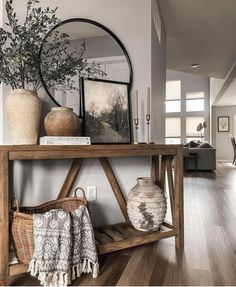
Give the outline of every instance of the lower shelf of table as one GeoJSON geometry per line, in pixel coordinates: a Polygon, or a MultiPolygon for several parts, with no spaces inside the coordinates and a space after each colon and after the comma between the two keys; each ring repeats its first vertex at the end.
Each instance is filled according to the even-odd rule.
{"type": "MultiPolygon", "coordinates": [[[[175,230],[173,226],[167,223],[164,223],[159,231],[151,232],[142,232],[137,230],[133,228],[131,224],[127,223],[121,223],[112,225],[101,228],[95,230],[95,237],[98,254],[100,255],[141,245],[157,241],[159,240],[177,235],[175,230]]],[[[27,272],[28,266],[27,264],[17,263],[19,264],[10,265],[10,275],[15,275],[27,272]]]]}

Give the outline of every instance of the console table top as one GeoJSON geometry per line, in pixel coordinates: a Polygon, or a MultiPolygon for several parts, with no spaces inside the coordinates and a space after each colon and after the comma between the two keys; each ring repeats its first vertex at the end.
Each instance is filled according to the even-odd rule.
{"type": "Polygon", "coordinates": [[[35,150],[33,151],[42,150],[73,150],[77,149],[92,150],[101,150],[105,149],[114,150],[123,150],[125,149],[130,150],[143,149],[141,150],[150,149],[155,149],[162,148],[169,149],[167,148],[177,149],[183,147],[181,144],[177,145],[157,144],[97,144],[95,145],[43,145],[0,145],[0,150],[13,151],[30,150],[28,151],[35,150]]]}
{"type": "Polygon", "coordinates": [[[0,152],[7,152],[10,160],[22,160],[45,159],[51,159],[90,158],[113,157],[132,157],[141,156],[166,155],[176,155],[178,151],[183,149],[182,145],[146,144],[118,144],[114,145],[97,145],[75,146],[37,145],[0,145],[0,152]]]}

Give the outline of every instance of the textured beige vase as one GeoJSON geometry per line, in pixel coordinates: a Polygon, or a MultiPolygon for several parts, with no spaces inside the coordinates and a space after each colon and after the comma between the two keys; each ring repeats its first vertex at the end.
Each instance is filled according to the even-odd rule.
{"type": "Polygon", "coordinates": [[[80,131],[80,122],[79,118],[73,111],[73,109],[65,107],[54,107],[50,111],[45,118],[44,123],[44,127],[47,135],[50,136],[78,136],[80,131]]]}
{"type": "Polygon", "coordinates": [[[6,99],[6,110],[8,121],[9,126],[13,144],[17,145],[24,144],[30,145],[32,144],[36,144],[37,142],[39,130],[40,120],[42,108],[42,103],[38,96],[36,91],[20,89],[15,89],[10,92],[6,99]]]}
{"type": "Polygon", "coordinates": [[[130,192],[128,196],[128,205],[127,203],[128,213],[129,217],[132,224],[137,230],[144,231],[154,231],[159,229],[165,218],[167,209],[167,205],[166,198],[163,191],[157,186],[152,178],[147,178],[137,178],[137,184],[130,192]]]}

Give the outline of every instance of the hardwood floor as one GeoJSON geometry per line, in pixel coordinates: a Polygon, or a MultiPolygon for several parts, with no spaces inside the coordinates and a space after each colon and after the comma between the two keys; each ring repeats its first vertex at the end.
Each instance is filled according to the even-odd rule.
{"type": "MultiPolygon", "coordinates": [[[[222,163],[218,163],[217,169],[217,173],[189,173],[185,178],[185,246],[183,250],[175,250],[173,238],[163,240],[158,243],[148,245],[107,255],[100,258],[101,275],[96,279],[91,279],[91,276],[84,275],[73,283],[74,286],[79,285],[90,286],[101,285],[116,285],[120,286],[125,285],[195,285],[236,285],[236,168],[230,164],[222,163]]],[[[37,280],[30,278],[27,274],[19,277],[12,278],[11,283],[15,285],[38,285],[37,280]]]]}

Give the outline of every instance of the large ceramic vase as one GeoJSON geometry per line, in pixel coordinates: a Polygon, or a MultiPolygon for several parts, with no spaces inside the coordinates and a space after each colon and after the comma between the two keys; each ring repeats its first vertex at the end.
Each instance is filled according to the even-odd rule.
{"type": "Polygon", "coordinates": [[[33,145],[37,143],[41,114],[42,109],[42,105],[41,101],[38,96],[36,91],[20,89],[15,89],[10,92],[6,99],[6,112],[12,140],[13,144],[18,145],[33,145]]]}
{"type": "Polygon", "coordinates": [[[80,120],[78,116],[73,112],[73,109],[65,107],[54,107],[50,111],[45,118],[44,123],[44,127],[47,135],[50,136],[78,136],[80,132],[80,120]]]}
{"type": "Polygon", "coordinates": [[[148,232],[149,231],[154,231],[158,230],[163,222],[166,215],[167,208],[167,204],[165,195],[163,191],[157,186],[152,178],[148,178],[144,177],[144,178],[137,178],[137,184],[130,192],[128,196],[128,205],[127,203],[128,213],[129,217],[132,224],[137,230],[148,232]]]}

